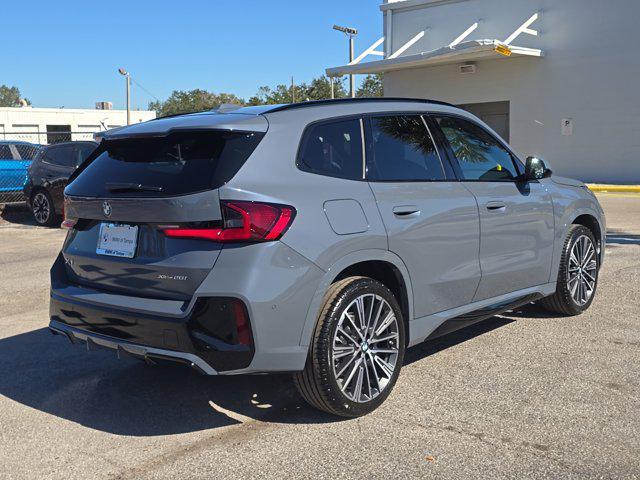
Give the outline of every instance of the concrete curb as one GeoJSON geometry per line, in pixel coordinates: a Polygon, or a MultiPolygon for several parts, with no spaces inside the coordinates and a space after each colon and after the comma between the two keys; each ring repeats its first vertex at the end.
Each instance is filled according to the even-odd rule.
{"type": "Polygon", "coordinates": [[[596,184],[587,184],[589,189],[595,192],[619,192],[636,193],[640,193],[640,185],[618,185],[596,184]]]}

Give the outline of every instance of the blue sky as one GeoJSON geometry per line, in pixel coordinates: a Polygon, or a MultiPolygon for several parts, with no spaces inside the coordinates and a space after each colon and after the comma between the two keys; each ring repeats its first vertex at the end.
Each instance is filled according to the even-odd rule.
{"type": "MultiPolygon", "coordinates": [[[[118,67],[125,67],[139,83],[160,99],[164,99],[175,89],[184,90],[199,88],[249,97],[261,86],[289,82],[291,75],[302,82],[324,73],[324,68],[345,63],[348,51],[346,36],[331,29],[334,22],[359,28],[360,33],[356,40],[356,55],[380,37],[382,32],[381,0],[335,0],[313,1],[273,0],[155,0],[78,1],[4,0],[2,4],[2,35],[6,42],[0,70],[0,84],[15,85],[37,107],[93,108],[95,101],[108,100],[117,108],[124,107],[124,79],[117,72],[118,67]]],[[[152,97],[134,84],[132,107],[145,108],[152,97]]]]}

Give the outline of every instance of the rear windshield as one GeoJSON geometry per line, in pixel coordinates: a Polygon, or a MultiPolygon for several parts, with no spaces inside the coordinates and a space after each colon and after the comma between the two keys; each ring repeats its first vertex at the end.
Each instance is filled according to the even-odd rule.
{"type": "Polygon", "coordinates": [[[216,131],[212,132],[172,134],[166,137],[137,139],[104,140],[98,150],[98,156],[82,170],[65,191],[67,195],[89,197],[155,197],[182,195],[217,188],[226,183],[235,175],[257,146],[264,134],[253,132],[216,131]]]}

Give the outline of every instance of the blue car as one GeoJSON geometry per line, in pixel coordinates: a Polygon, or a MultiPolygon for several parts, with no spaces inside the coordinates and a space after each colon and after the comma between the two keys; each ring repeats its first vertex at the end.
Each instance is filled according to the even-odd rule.
{"type": "Polygon", "coordinates": [[[25,200],[23,192],[23,188],[27,180],[29,166],[41,147],[39,145],[18,141],[0,141],[0,203],[4,203],[21,202],[25,200]]]}

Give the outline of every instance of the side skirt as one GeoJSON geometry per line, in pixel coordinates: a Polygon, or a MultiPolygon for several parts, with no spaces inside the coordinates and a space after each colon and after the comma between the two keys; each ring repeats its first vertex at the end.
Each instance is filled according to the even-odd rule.
{"type": "Polygon", "coordinates": [[[552,294],[556,288],[556,282],[548,283],[487,299],[460,306],[452,309],[413,319],[410,323],[409,328],[410,339],[408,346],[416,345],[433,336],[440,336],[509,310],[552,294]]]}
{"type": "Polygon", "coordinates": [[[533,293],[512,301],[496,304],[470,312],[466,314],[447,320],[433,331],[426,339],[431,339],[439,337],[490,318],[494,316],[517,308],[540,299],[544,296],[539,293],[533,293]]]}

